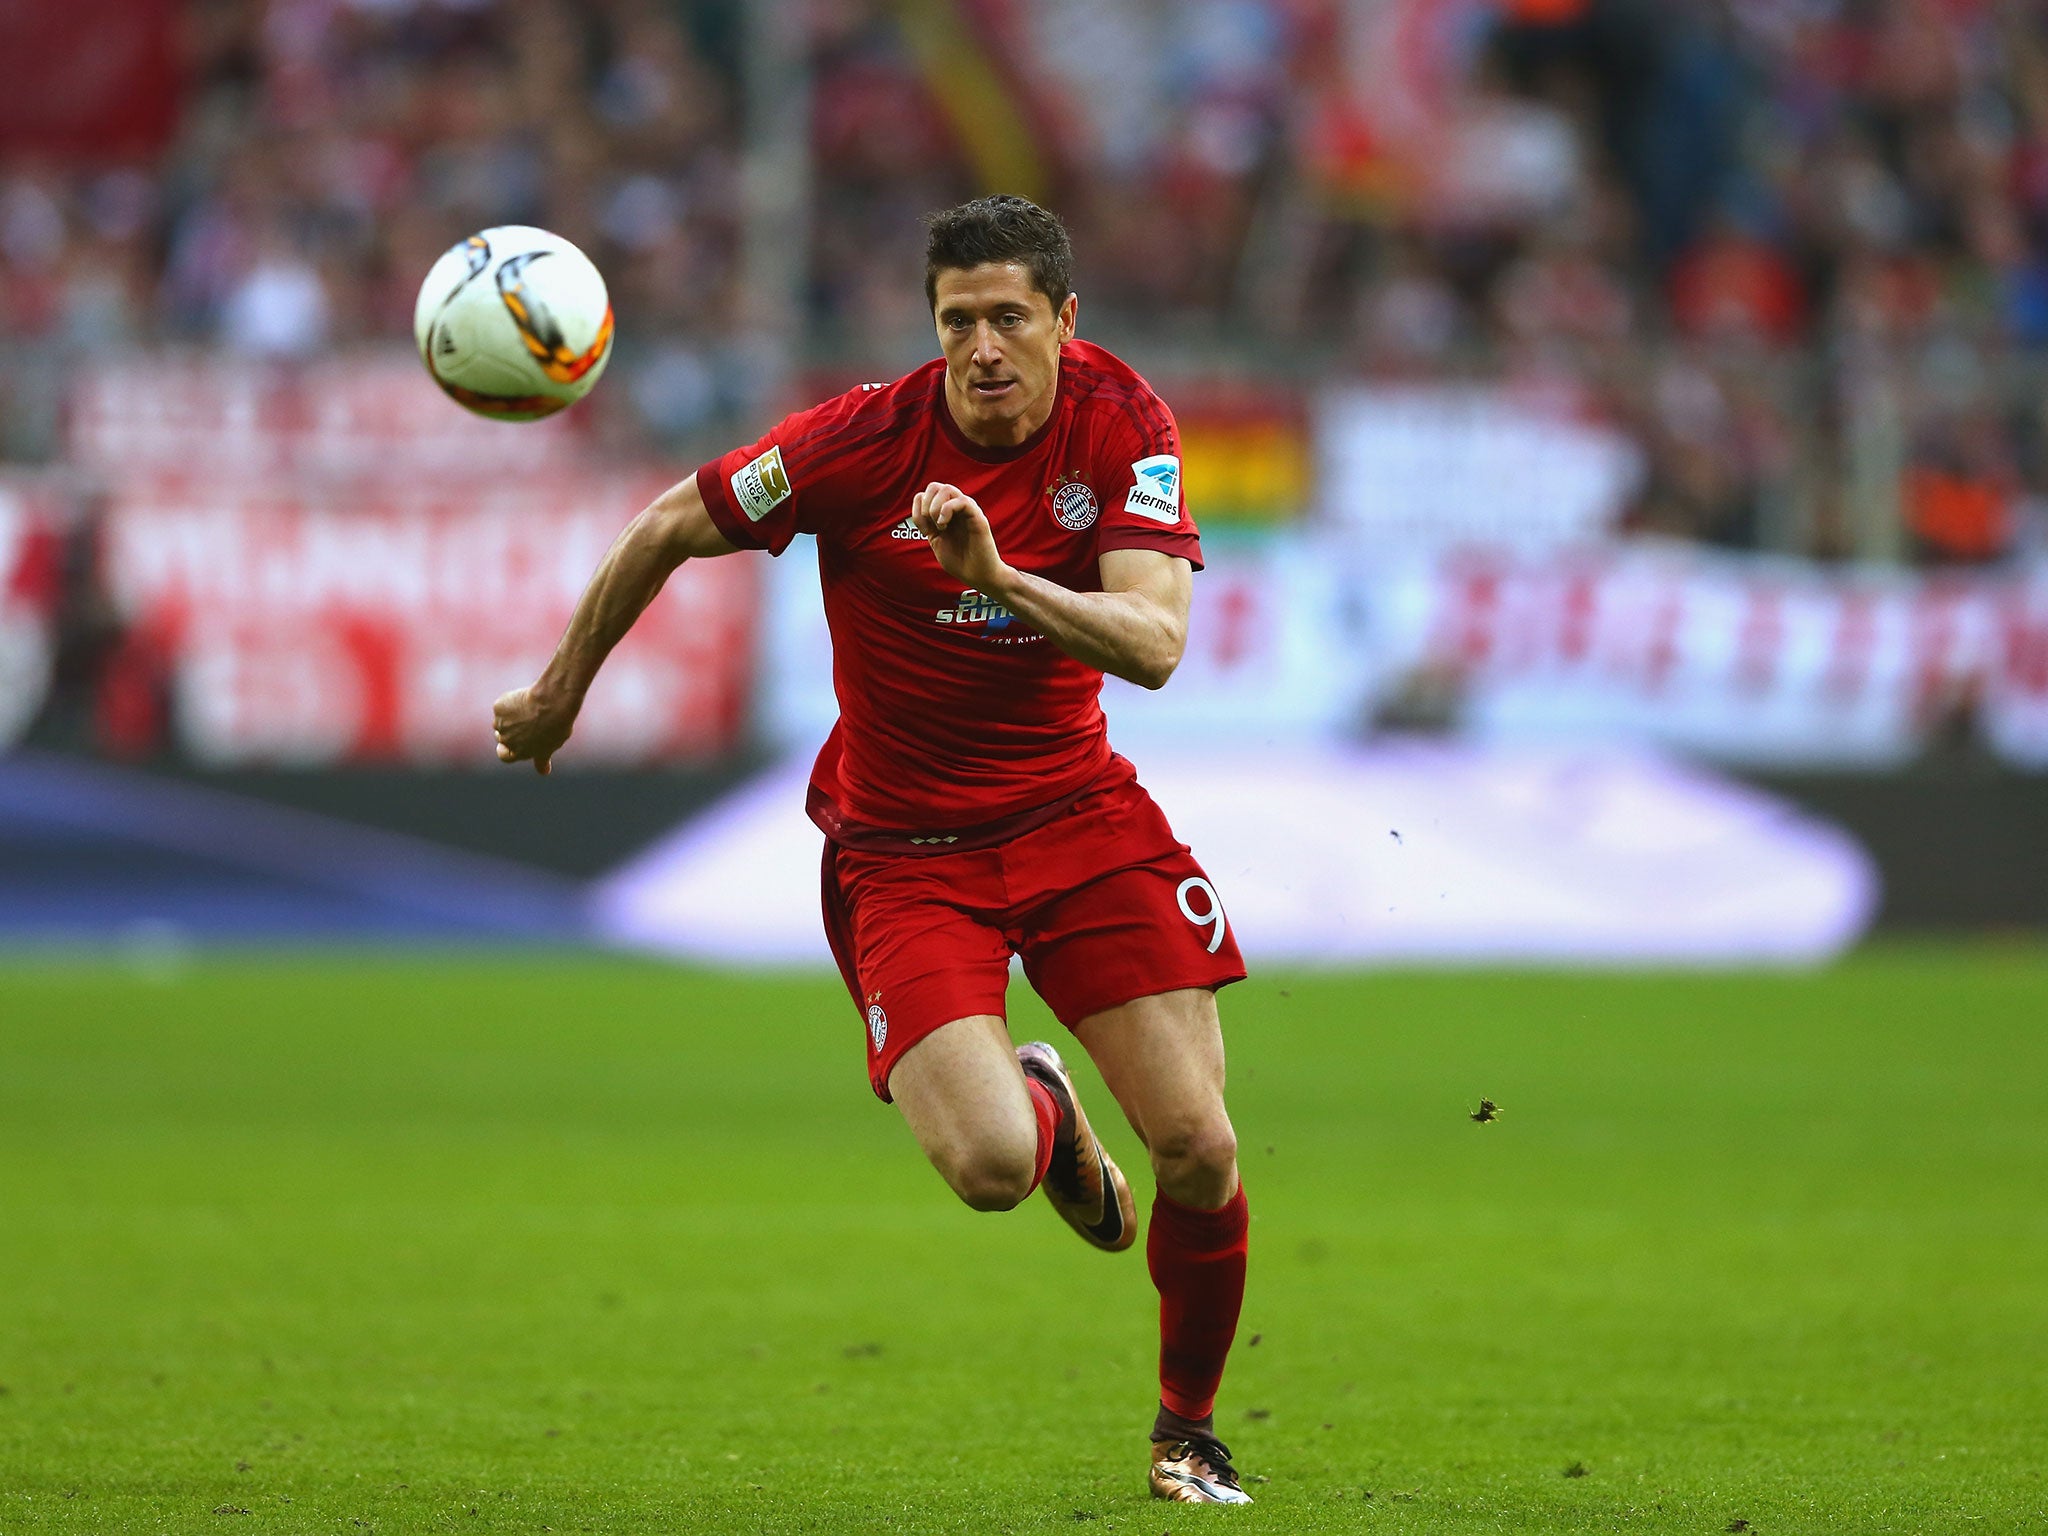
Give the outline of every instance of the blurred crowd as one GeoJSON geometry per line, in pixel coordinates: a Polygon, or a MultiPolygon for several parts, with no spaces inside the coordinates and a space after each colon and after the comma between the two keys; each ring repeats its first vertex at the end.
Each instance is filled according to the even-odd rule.
{"type": "Polygon", "coordinates": [[[139,343],[196,341],[283,359],[408,332],[418,277],[455,238],[495,222],[541,223],[585,244],[609,276],[620,321],[616,431],[679,450],[759,417],[766,328],[818,365],[906,365],[927,351],[918,216],[993,185],[1046,197],[1074,226],[1087,327],[1164,371],[1251,374],[1296,389],[1333,376],[1421,383],[1487,380],[1565,396],[1634,437],[1645,465],[1626,522],[1645,533],[1814,554],[1981,564],[2038,541],[2048,482],[2048,395],[2036,386],[2048,328],[2048,2],[2028,0],[815,0],[796,9],[809,81],[789,102],[809,117],[808,288],[789,315],[763,318],[744,283],[745,0],[193,0],[176,20],[182,84],[168,141],[143,156],[71,159],[0,147],[0,455],[29,460],[55,451],[61,369],[139,343]]]}

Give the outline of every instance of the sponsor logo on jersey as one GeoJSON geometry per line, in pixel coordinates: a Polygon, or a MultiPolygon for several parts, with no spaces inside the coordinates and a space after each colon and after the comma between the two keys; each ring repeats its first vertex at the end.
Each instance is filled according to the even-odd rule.
{"type": "Polygon", "coordinates": [[[1092,488],[1078,480],[1070,480],[1057,485],[1052,492],[1052,512],[1061,526],[1071,531],[1082,531],[1093,525],[1099,514],[1099,504],[1092,488]]]}
{"type": "Polygon", "coordinates": [[[977,590],[969,589],[961,593],[958,603],[953,608],[937,611],[935,621],[942,624],[966,625],[971,624],[985,625],[989,631],[1003,630],[1015,622],[1015,615],[1003,605],[985,596],[977,590]]]}
{"type": "Polygon", "coordinates": [[[890,538],[897,540],[923,540],[924,536],[918,529],[911,517],[907,516],[890,529],[890,538]]]}
{"type": "Polygon", "coordinates": [[[734,497],[750,521],[757,522],[792,495],[792,487],[781,457],[779,446],[772,446],[767,452],[732,475],[730,483],[734,497]]]}
{"type": "Polygon", "coordinates": [[[1135,480],[1125,502],[1125,510],[1164,523],[1177,525],[1180,520],[1179,496],[1180,464],[1177,456],[1163,453],[1137,461],[1131,465],[1135,480]]]}

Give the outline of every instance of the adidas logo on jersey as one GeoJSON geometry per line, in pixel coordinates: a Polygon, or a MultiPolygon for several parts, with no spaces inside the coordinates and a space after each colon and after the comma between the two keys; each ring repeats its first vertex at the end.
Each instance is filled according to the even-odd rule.
{"type": "Polygon", "coordinates": [[[907,516],[890,530],[891,539],[923,540],[924,536],[916,527],[912,518],[907,516]]]}

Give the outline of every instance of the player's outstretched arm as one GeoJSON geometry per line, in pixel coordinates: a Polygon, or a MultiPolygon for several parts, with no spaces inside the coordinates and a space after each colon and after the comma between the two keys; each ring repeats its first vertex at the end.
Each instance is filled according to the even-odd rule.
{"type": "Polygon", "coordinates": [[[913,499],[912,518],[949,574],[998,602],[1079,661],[1149,689],[1163,687],[1184,654],[1192,589],[1190,562],[1160,551],[1142,549],[1112,550],[1099,558],[1102,592],[1081,593],[1014,568],[1002,560],[984,513],[972,499],[950,485],[933,483],[913,499]]]}
{"type": "Polygon", "coordinates": [[[533,685],[500,696],[494,707],[497,758],[507,763],[531,760],[539,774],[549,773],[552,755],[567,741],[590,684],[608,655],[661,589],[670,574],[686,559],[712,557],[737,552],[713,524],[693,475],[660,496],[626,526],[598,566],[549,662],[533,685]]]}

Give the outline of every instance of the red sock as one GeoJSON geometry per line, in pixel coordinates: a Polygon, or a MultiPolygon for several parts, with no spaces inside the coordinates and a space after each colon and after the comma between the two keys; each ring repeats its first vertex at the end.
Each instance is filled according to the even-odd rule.
{"type": "Polygon", "coordinates": [[[1248,1245],[1248,1208],[1242,1184],[1230,1201],[1217,1211],[1206,1211],[1183,1206],[1161,1194],[1155,1196],[1147,1242],[1148,1266],[1161,1300],[1161,1402],[1181,1418],[1198,1421],[1209,1419],[1236,1329],[1244,1291],[1248,1245]]]}
{"type": "Polygon", "coordinates": [[[1031,1188],[1035,1190],[1046,1174],[1053,1152],[1054,1140],[1061,1118],[1061,1108],[1051,1092],[1044,1084],[1032,1078],[1026,1077],[1026,1088],[1031,1099],[1037,1123],[1037,1143],[1034,1172],[1031,1188]]]}

